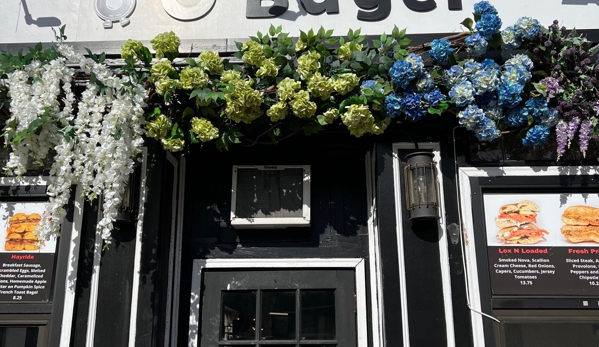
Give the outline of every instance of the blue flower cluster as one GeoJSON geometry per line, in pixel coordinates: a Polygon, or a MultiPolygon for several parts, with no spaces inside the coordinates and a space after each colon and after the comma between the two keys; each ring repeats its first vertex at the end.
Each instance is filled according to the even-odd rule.
{"type": "Polygon", "coordinates": [[[503,43],[502,47],[509,50],[519,48],[522,43],[522,40],[526,39],[529,40],[533,39],[538,33],[541,27],[539,22],[535,19],[528,17],[521,17],[515,24],[504,29],[501,33],[503,43]]]}
{"type": "Polygon", "coordinates": [[[449,57],[453,54],[454,50],[451,46],[451,42],[445,38],[440,39],[436,39],[432,41],[430,46],[431,48],[429,55],[434,63],[443,64],[447,64],[449,61],[449,57]]]}
{"type": "Polygon", "coordinates": [[[522,140],[523,145],[527,146],[531,146],[543,144],[547,139],[549,135],[549,128],[545,125],[540,124],[532,127],[528,130],[525,136],[522,140]]]}
{"type": "Polygon", "coordinates": [[[421,101],[422,97],[422,94],[409,92],[405,92],[398,95],[397,93],[392,93],[387,96],[385,100],[385,108],[388,115],[392,118],[399,116],[402,112],[406,114],[407,117],[413,121],[419,121],[426,113],[426,111],[422,105],[421,101]]]}
{"type": "Polygon", "coordinates": [[[502,22],[498,15],[491,13],[484,13],[476,23],[476,28],[479,34],[487,40],[491,40],[494,34],[499,33],[501,28],[502,22]]]}
{"type": "Polygon", "coordinates": [[[500,133],[494,121],[486,116],[484,111],[475,105],[468,105],[465,109],[459,112],[458,116],[460,124],[464,125],[468,130],[473,131],[478,139],[482,141],[490,141],[500,137],[500,133]]]}
{"type": "Polygon", "coordinates": [[[435,88],[435,89],[428,93],[424,93],[424,98],[429,105],[429,107],[437,107],[441,101],[446,100],[446,96],[437,88],[435,88]]]}
{"type": "Polygon", "coordinates": [[[499,104],[508,108],[515,108],[522,100],[522,93],[524,89],[524,85],[528,83],[532,77],[531,71],[533,67],[533,62],[525,55],[521,54],[513,57],[505,62],[505,69],[500,78],[502,80],[498,90],[499,98],[499,104]]]}
{"type": "Polygon", "coordinates": [[[390,69],[389,74],[393,83],[395,87],[405,89],[409,86],[411,81],[422,74],[424,68],[424,64],[420,56],[413,53],[410,53],[404,60],[400,60],[396,61],[390,69]]]}
{"type": "Polygon", "coordinates": [[[489,13],[492,14],[498,14],[498,13],[494,6],[492,5],[487,1],[481,1],[479,2],[474,4],[474,13],[478,15],[481,15],[489,13]]]}
{"type": "Polygon", "coordinates": [[[465,41],[467,48],[466,50],[469,55],[476,57],[481,56],[487,52],[488,43],[486,39],[478,33],[474,33],[466,38],[465,41]]]}

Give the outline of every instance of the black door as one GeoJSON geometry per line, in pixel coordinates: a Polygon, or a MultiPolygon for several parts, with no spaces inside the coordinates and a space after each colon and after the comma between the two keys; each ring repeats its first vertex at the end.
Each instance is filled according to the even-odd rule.
{"type": "Polygon", "coordinates": [[[201,347],[238,346],[242,347],[255,346],[271,346],[275,347],[292,346],[332,347],[336,346],[347,347],[356,346],[355,279],[354,270],[278,270],[224,271],[205,271],[202,304],[201,347]]]}

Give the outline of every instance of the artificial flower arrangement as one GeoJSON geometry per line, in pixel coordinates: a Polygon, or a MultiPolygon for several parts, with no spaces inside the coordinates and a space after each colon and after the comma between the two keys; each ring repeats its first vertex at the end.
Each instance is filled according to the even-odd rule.
{"type": "Polygon", "coordinates": [[[236,59],[222,59],[217,52],[203,51],[195,58],[179,59],[179,38],[171,32],[161,34],[151,41],[154,54],[139,41],[128,40],[122,48],[123,68],[112,68],[104,63],[105,54],[81,56],[63,42],[66,38],[62,27],[55,49],[42,50],[41,45],[31,48],[29,53],[15,56],[0,51],[0,99],[7,114],[4,141],[12,150],[5,171],[9,174],[24,175],[29,157],[40,162],[55,148],[55,158],[50,173],[48,214],[40,224],[42,236],[53,235],[62,220],[72,184],[80,184],[87,199],[103,196],[103,215],[97,230],[108,240],[128,176],[133,169],[145,135],[160,141],[165,150],[175,152],[191,150],[200,144],[212,142],[220,149],[236,144],[276,143],[298,133],[310,135],[335,122],[344,124],[351,135],[381,134],[392,121],[418,121],[424,117],[456,117],[459,124],[472,131],[480,141],[491,141],[509,132],[518,132],[524,146],[534,146],[546,142],[551,131],[556,133],[558,158],[573,144],[584,154],[590,141],[599,135],[596,118],[599,108],[597,46],[577,34],[559,27],[557,20],[545,29],[533,18],[522,17],[513,25],[504,28],[495,8],[485,0],[474,5],[474,17],[461,23],[468,31],[416,47],[409,47],[410,41],[398,28],[367,45],[359,29],[349,31],[346,37],[333,37],[333,30],[306,31],[294,40],[279,27],[271,26],[267,34],[259,33],[246,42],[237,44],[236,59]],[[81,70],[90,78],[80,96],[74,93],[73,78],[81,70]],[[488,58],[488,51],[499,49],[514,53],[503,62],[488,58]],[[68,67],[67,62],[79,65],[79,70],[68,67]]]}

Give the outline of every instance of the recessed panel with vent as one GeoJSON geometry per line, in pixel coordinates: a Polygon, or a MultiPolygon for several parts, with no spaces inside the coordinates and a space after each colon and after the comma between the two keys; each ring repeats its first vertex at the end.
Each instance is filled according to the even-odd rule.
{"type": "Polygon", "coordinates": [[[296,226],[310,226],[310,169],[309,165],[282,166],[262,165],[260,166],[233,166],[231,224],[236,228],[282,228],[296,226]]]}

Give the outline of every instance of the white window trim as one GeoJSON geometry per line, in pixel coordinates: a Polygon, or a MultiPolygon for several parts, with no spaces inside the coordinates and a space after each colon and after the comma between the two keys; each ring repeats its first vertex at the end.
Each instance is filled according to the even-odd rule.
{"type": "MultiPolygon", "coordinates": [[[[401,160],[398,156],[398,151],[408,149],[416,149],[415,143],[394,143],[392,147],[393,155],[393,163],[396,215],[396,226],[399,268],[401,313],[402,317],[403,343],[403,347],[410,347],[409,330],[407,286],[407,280],[405,276],[405,261],[402,224],[403,226],[402,210],[405,206],[405,199],[401,192],[401,186],[403,183],[403,179],[400,167],[401,160]]],[[[446,229],[445,211],[443,182],[441,170],[437,170],[437,176],[439,187],[439,211],[440,217],[438,226],[440,231],[441,236],[438,243],[439,249],[441,277],[445,315],[447,342],[447,347],[455,347],[455,338],[451,283],[451,273],[449,261],[448,241],[446,229]]],[[[424,149],[431,150],[434,155],[434,160],[440,169],[441,165],[440,143],[418,143],[418,149],[424,149]]]]}
{"type": "Polygon", "coordinates": [[[531,176],[537,177],[541,176],[584,175],[599,175],[599,166],[560,167],[554,166],[550,167],[495,167],[489,168],[467,167],[460,168],[458,173],[461,214],[463,228],[462,232],[465,252],[465,260],[467,268],[466,277],[466,284],[469,296],[469,302],[471,309],[471,314],[473,341],[475,346],[484,346],[485,342],[485,335],[483,325],[483,316],[474,311],[481,311],[481,302],[478,272],[478,265],[476,259],[476,247],[474,233],[474,226],[472,210],[472,191],[470,182],[470,178],[479,177],[531,176]]]}
{"type": "Polygon", "coordinates": [[[355,272],[356,288],[356,310],[357,338],[357,347],[368,347],[367,317],[366,278],[364,259],[356,258],[332,259],[298,259],[197,259],[193,261],[192,282],[192,287],[190,305],[189,334],[188,347],[198,347],[199,328],[201,312],[200,302],[201,300],[202,272],[205,269],[258,269],[262,270],[271,269],[302,269],[319,268],[323,269],[330,268],[353,268],[355,272]]]}

